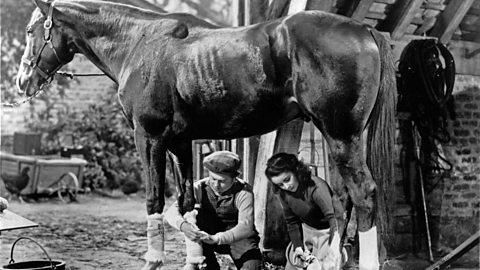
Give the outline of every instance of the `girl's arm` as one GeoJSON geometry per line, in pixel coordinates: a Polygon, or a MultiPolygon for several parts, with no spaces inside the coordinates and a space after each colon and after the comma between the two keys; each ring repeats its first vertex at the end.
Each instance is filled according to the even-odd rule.
{"type": "Polygon", "coordinates": [[[282,206],[284,215],[286,222],[289,236],[292,243],[294,249],[298,247],[302,247],[303,250],[303,233],[300,218],[294,214],[290,207],[288,206],[280,196],[278,196],[282,206]]]}

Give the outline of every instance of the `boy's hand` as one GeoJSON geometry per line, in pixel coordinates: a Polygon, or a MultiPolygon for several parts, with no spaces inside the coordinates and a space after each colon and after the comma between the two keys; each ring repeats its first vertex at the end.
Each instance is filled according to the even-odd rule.
{"type": "Polygon", "coordinates": [[[199,232],[203,235],[201,237],[201,241],[203,241],[205,243],[213,245],[214,244],[218,244],[219,242],[219,240],[217,236],[215,235],[209,235],[208,233],[201,231],[199,232]]]}

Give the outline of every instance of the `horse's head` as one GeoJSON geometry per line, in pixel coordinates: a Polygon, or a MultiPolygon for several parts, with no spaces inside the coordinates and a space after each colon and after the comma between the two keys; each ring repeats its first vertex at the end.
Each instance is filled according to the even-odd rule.
{"type": "Polygon", "coordinates": [[[16,79],[16,83],[20,94],[26,93],[27,97],[33,95],[52,80],[55,73],[64,65],[71,61],[74,55],[74,49],[69,43],[69,39],[65,32],[61,27],[61,23],[55,19],[55,14],[58,13],[54,7],[55,1],[48,3],[41,0],[34,0],[37,7],[33,13],[29,23],[26,29],[26,45],[19,70],[16,79]]]}

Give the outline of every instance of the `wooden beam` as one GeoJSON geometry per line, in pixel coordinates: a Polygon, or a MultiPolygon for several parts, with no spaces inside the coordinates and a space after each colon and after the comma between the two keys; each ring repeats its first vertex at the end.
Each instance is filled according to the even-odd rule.
{"type": "Polygon", "coordinates": [[[351,16],[352,19],[357,20],[361,22],[365,17],[369,11],[370,8],[373,3],[373,0],[361,0],[357,5],[352,15],[351,16]]]}
{"type": "Polygon", "coordinates": [[[445,7],[447,7],[443,4],[427,2],[424,4],[424,8],[427,9],[429,9],[441,11],[445,10],[445,7]]]}
{"type": "Polygon", "coordinates": [[[301,11],[304,11],[306,7],[308,0],[298,0],[294,1],[290,1],[290,3],[288,11],[288,15],[291,15],[301,11]]]}
{"type": "Polygon", "coordinates": [[[431,32],[430,35],[438,38],[441,43],[448,43],[450,40],[454,32],[457,28],[466,14],[469,9],[472,5],[475,0],[451,0],[448,5],[445,9],[440,15],[436,22],[436,23],[431,32]]]}
{"type": "Polygon", "coordinates": [[[384,20],[386,18],[386,14],[385,13],[375,12],[368,12],[362,19],[362,21],[365,17],[368,18],[379,20],[384,20]]]}
{"type": "MultiPolygon", "coordinates": [[[[334,0],[308,0],[305,6],[304,7],[305,10],[320,10],[328,12],[333,12],[333,9],[335,5],[334,0]]],[[[298,0],[295,0],[296,3],[298,0]]],[[[302,2],[302,1],[298,1],[300,2],[302,2]]]]}
{"type": "Polygon", "coordinates": [[[418,28],[415,30],[414,34],[417,35],[422,35],[433,27],[435,23],[436,19],[435,17],[432,17],[425,19],[423,24],[418,28]]]}
{"type": "Polygon", "coordinates": [[[392,13],[387,16],[385,23],[381,25],[380,30],[391,32],[392,39],[397,40],[401,39],[407,29],[411,23],[416,13],[421,6],[424,0],[407,0],[405,1],[398,1],[394,6],[392,13]]]}
{"type": "Polygon", "coordinates": [[[449,265],[468,251],[478,244],[480,239],[480,231],[478,231],[470,237],[460,245],[440,260],[427,268],[426,270],[446,269],[448,265],[449,265]]]}
{"type": "Polygon", "coordinates": [[[256,0],[254,1],[248,0],[249,4],[249,9],[250,19],[248,23],[249,24],[253,24],[265,21],[266,20],[266,16],[268,5],[268,0],[256,0]]]}
{"type": "Polygon", "coordinates": [[[196,10],[197,10],[197,14],[201,17],[211,20],[214,23],[220,26],[228,26],[223,17],[203,6],[191,0],[184,0],[183,2],[196,10]]]}
{"type": "Polygon", "coordinates": [[[271,20],[276,19],[280,17],[286,16],[289,8],[290,2],[290,0],[276,0],[271,2],[267,10],[267,20],[271,20]]]}
{"type": "Polygon", "coordinates": [[[376,2],[380,3],[389,4],[393,4],[397,1],[395,0],[376,0],[376,2]]]}

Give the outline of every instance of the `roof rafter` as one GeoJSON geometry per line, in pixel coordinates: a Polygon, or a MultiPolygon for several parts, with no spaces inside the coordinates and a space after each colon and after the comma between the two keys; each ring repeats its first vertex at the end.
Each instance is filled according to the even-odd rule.
{"type": "Polygon", "coordinates": [[[392,33],[391,35],[392,39],[398,40],[404,35],[407,28],[409,26],[423,2],[423,0],[408,0],[406,1],[397,1],[397,4],[394,5],[393,11],[389,14],[385,23],[381,28],[392,33]]]}
{"type": "Polygon", "coordinates": [[[457,0],[455,1],[450,1],[445,9],[439,16],[436,23],[431,31],[430,35],[438,38],[440,42],[444,43],[448,43],[452,37],[456,29],[459,25],[466,14],[472,5],[475,0],[457,0]]]}
{"type": "Polygon", "coordinates": [[[354,11],[350,18],[352,18],[359,21],[363,21],[363,20],[368,12],[374,1],[372,0],[361,0],[359,1],[358,1],[354,11]]]}
{"type": "MultiPolygon", "coordinates": [[[[333,12],[333,9],[335,5],[335,1],[333,0],[308,0],[306,5],[305,8],[307,10],[320,10],[328,12],[333,12]]],[[[295,2],[297,1],[299,0],[295,0],[295,2]]]]}

